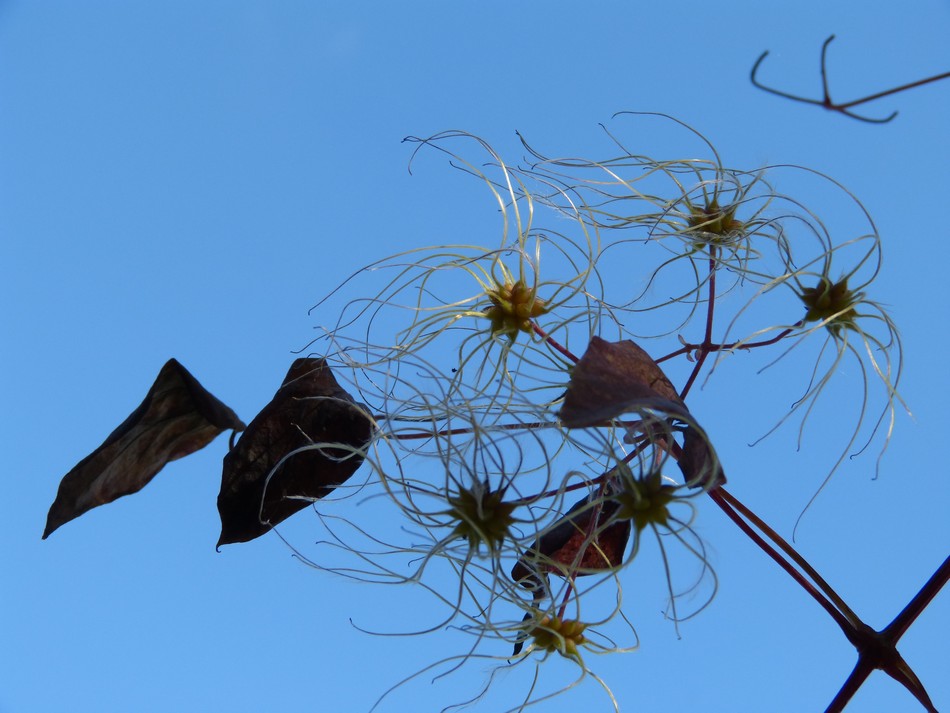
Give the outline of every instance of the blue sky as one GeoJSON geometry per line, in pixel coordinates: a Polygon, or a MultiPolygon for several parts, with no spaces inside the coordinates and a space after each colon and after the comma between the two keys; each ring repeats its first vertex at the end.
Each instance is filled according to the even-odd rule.
{"type": "MultiPolygon", "coordinates": [[[[167,468],[143,492],[92,512],[39,540],[59,479],[138,405],[164,361],[173,356],[247,421],[271,398],[293,357],[335,313],[307,311],[336,283],[369,260],[421,245],[476,241],[497,227],[495,209],[483,187],[432,152],[407,172],[411,149],[401,139],[456,128],[482,136],[513,162],[522,157],[515,130],[551,154],[597,156],[609,149],[598,123],[606,123],[643,153],[659,157],[708,156],[697,139],[668,125],[610,120],[620,110],[666,112],[696,127],[715,144],[726,164],[749,169],[790,162],[829,173],[862,200],[883,235],[885,266],[873,289],[901,329],[907,361],[901,390],[915,417],[901,416],[876,480],[873,453],[845,463],[797,529],[797,545],[867,623],[880,628],[894,617],[947,555],[949,484],[938,454],[947,416],[946,197],[950,85],[935,85],[869,105],[868,113],[902,112],[891,125],[870,126],[763,94],[748,85],[748,69],[765,48],[764,78],[791,91],[816,94],[820,42],[837,32],[829,63],[833,92],[844,100],[949,69],[950,4],[928,0],[903,9],[886,2],[712,3],[500,3],[0,2],[0,248],[2,256],[4,452],[8,453],[2,537],[0,712],[368,710],[391,685],[464,646],[455,631],[408,637],[376,637],[357,630],[411,631],[427,618],[420,592],[348,582],[300,564],[277,535],[214,552],[219,526],[215,505],[226,438],[167,468]]],[[[798,711],[823,709],[854,664],[854,652],[828,617],[707,502],[699,502],[697,527],[720,581],[714,603],[676,631],[663,617],[664,584],[655,555],[625,572],[626,606],[642,642],[639,652],[590,660],[626,710],[798,711]]],[[[763,391],[751,369],[729,368],[695,400],[729,470],[731,490],[787,536],[829,466],[822,436],[835,427],[834,414],[816,415],[798,452],[794,426],[749,449],[760,430],[751,415],[763,391]]],[[[950,626],[950,597],[943,591],[906,635],[900,648],[940,708],[950,706],[945,634],[950,626]]],[[[385,699],[382,710],[438,710],[477,692],[491,673],[486,662],[432,686],[424,676],[385,699]]],[[[883,675],[873,675],[848,711],[916,710],[907,692],[883,675]]],[[[604,695],[589,680],[545,709],[607,708],[604,695]]],[[[503,673],[491,711],[526,693],[532,667],[503,673]]],[[[295,545],[313,540],[314,516],[302,513],[280,530],[295,545]]],[[[553,662],[543,668],[545,686],[573,680],[571,666],[553,662]]],[[[833,225],[845,220],[818,190],[806,199],[833,225]]]]}

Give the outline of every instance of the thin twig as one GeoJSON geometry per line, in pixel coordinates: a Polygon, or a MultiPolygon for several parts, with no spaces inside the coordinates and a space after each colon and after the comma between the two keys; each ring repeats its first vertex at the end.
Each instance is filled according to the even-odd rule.
{"type": "Polygon", "coordinates": [[[774,543],[821,589],[824,594],[847,619],[855,626],[861,624],[861,620],[818,572],[812,567],[808,561],[771,527],[734,496],[723,488],[719,488],[720,495],[746,519],[774,543]]]}
{"type": "Polygon", "coordinates": [[[882,670],[906,688],[929,713],[938,713],[921,681],[897,650],[897,642],[914,621],[950,579],[950,556],[946,559],[897,617],[879,633],[863,622],[805,559],[758,516],[722,487],[709,491],[710,497],[743,531],[829,613],[858,652],[858,662],[828,707],[825,713],[840,713],[875,669],[882,670]],[[773,541],[803,572],[796,569],[767,543],[749,523],[773,541]],[[811,581],[804,578],[803,571],[811,581]]]}
{"type": "Polygon", "coordinates": [[[847,635],[854,627],[847,617],[837,609],[833,603],[784,558],[750,526],[722,495],[723,489],[721,486],[708,491],[709,496],[731,520],[790,576],[824,609],[847,635]]]}
{"type": "Polygon", "coordinates": [[[824,41],[821,52],[822,99],[818,100],[793,94],[764,85],[757,79],[757,73],[762,63],[769,54],[768,50],[762,53],[754,64],[750,74],[750,80],[755,87],[767,92],[796,102],[820,106],[828,110],[837,112],[860,121],[870,123],[888,123],[897,116],[898,111],[893,112],[885,118],[874,118],[860,115],[850,111],[850,108],[901,92],[915,88],[950,77],[950,71],[885,90],[848,102],[836,103],[832,101],[829,90],[826,67],[827,48],[836,36],[832,34],[824,41]]]}
{"type": "Polygon", "coordinates": [[[547,344],[575,364],[579,361],[579,358],[571,352],[565,347],[555,340],[536,323],[537,322],[532,321],[531,326],[534,332],[540,336],[547,344]]]}
{"type": "Polygon", "coordinates": [[[685,385],[679,395],[681,400],[685,400],[707,357],[711,353],[713,320],[716,295],[716,284],[715,279],[717,266],[716,261],[716,247],[711,244],[710,249],[708,285],[709,289],[706,321],[703,344],[699,346],[699,353],[694,367],[685,385]]]}
{"type": "Polygon", "coordinates": [[[918,593],[893,621],[884,630],[885,634],[893,637],[895,642],[904,634],[909,627],[929,604],[936,595],[950,579],[950,556],[948,556],[918,593]]]}

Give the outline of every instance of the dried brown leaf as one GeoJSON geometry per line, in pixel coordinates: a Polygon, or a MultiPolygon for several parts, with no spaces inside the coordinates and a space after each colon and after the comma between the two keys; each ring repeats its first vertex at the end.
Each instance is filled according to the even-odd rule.
{"type": "Polygon", "coordinates": [[[530,549],[523,553],[511,571],[512,579],[532,589],[540,587],[540,575],[547,572],[561,575],[569,569],[576,577],[620,566],[629,539],[631,524],[628,519],[606,524],[619,508],[619,504],[612,500],[603,500],[596,502],[590,497],[585,497],[576,503],[551,527],[538,538],[530,549]],[[591,520],[597,514],[596,524],[591,528],[591,520]],[[579,554],[582,547],[586,547],[583,554],[579,554]]]}
{"type": "Polygon", "coordinates": [[[646,352],[632,341],[609,342],[594,336],[582,357],[574,367],[559,415],[562,424],[569,428],[585,428],[608,422],[625,412],[643,409],[656,411],[683,422],[684,445],[681,450],[671,444],[686,483],[691,486],[712,487],[727,482],[724,473],[704,431],[700,428],[664,372],[646,352]]]}
{"type": "Polygon", "coordinates": [[[696,426],[692,425],[685,428],[683,436],[684,442],[682,453],[677,462],[687,485],[709,488],[725,484],[726,477],[715,453],[705,433],[696,426]]]}
{"type": "Polygon", "coordinates": [[[651,408],[675,414],[688,414],[687,410],[674,387],[661,369],[644,350],[630,340],[611,343],[594,336],[582,357],[574,367],[569,385],[559,415],[563,424],[570,428],[588,427],[610,420],[635,407],[651,408]]]}
{"type": "Polygon", "coordinates": [[[365,408],[360,405],[338,384],[325,360],[321,358],[302,358],[295,361],[274,397],[251,422],[234,448],[225,456],[218,505],[222,526],[218,545],[249,541],[269,531],[272,527],[330,492],[349,478],[364,460],[359,452],[371,441],[373,426],[365,408]]]}
{"type": "MultiPolygon", "coordinates": [[[[568,571],[574,576],[582,576],[621,566],[632,528],[630,520],[622,520],[606,525],[619,508],[617,501],[605,500],[595,504],[591,495],[575,503],[555,524],[538,538],[530,549],[524,552],[512,569],[511,574],[512,579],[533,592],[533,599],[537,603],[544,595],[547,573],[563,576],[568,571]],[[597,513],[596,525],[591,529],[591,520],[597,513]]],[[[521,652],[528,637],[524,634],[515,641],[512,655],[516,656],[521,652]]],[[[528,611],[522,621],[528,622],[533,615],[528,611]]]]}
{"type": "Polygon", "coordinates": [[[203,448],[225,429],[242,430],[244,425],[234,412],[211,394],[175,359],[170,359],[163,367],[141,405],[92,453],[77,464],[62,480],[55,500],[50,508],[43,540],[63,524],[94,508],[140,490],[168,463],[203,448]]]}

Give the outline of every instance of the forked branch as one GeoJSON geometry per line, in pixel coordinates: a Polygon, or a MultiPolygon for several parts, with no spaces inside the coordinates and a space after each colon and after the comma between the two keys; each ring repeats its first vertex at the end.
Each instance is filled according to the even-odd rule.
{"type": "Polygon", "coordinates": [[[849,638],[858,650],[859,656],[858,662],[849,677],[827,709],[825,713],[840,713],[858,689],[875,669],[880,669],[903,685],[929,713],[936,713],[936,709],[920,680],[898,652],[895,645],[913,622],[923,611],[950,578],[950,557],[948,557],[896,618],[879,633],[864,625],[858,627],[849,638]]]}
{"type": "Polygon", "coordinates": [[[820,106],[828,110],[837,112],[854,119],[869,123],[887,123],[894,119],[898,114],[896,110],[886,117],[882,118],[875,118],[861,115],[849,110],[853,107],[950,77],[950,71],[869,95],[849,102],[837,103],[832,100],[829,92],[826,67],[827,50],[835,35],[830,35],[823,44],[821,54],[822,99],[814,99],[793,94],[764,85],[758,80],[757,73],[762,63],[769,54],[768,50],[762,53],[754,64],[750,74],[750,79],[753,85],[764,91],[793,101],[820,106]]]}
{"type": "Polygon", "coordinates": [[[810,595],[832,617],[858,652],[858,660],[850,675],[827,708],[825,713],[840,713],[874,670],[881,670],[903,685],[929,713],[936,713],[936,709],[921,681],[897,650],[898,641],[950,578],[950,558],[947,558],[899,615],[884,630],[876,631],[859,619],[830,586],[790,545],[756,515],[722,487],[709,490],[710,497],[745,533],[810,595]],[[791,561],[785,558],[760,536],[759,532],[778,546],[791,561]]]}

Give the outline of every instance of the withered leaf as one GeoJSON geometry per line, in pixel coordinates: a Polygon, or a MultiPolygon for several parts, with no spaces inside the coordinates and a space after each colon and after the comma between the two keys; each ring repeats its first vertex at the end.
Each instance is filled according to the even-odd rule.
{"type": "Polygon", "coordinates": [[[222,526],[218,545],[249,541],[269,531],[272,527],[330,492],[349,478],[364,460],[359,451],[371,441],[373,426],[365,408],[359,404],[337,383],[326,360],[321,358],[300,358],[293,363],[282,385],[273,398],[251,422],[236,445],[224,458],[221,490],[217,500],[222,526]]]}
{"type": "Polygon", "coordinates": [[[683,433],[684,442],[682,453],[677,462],[687,485],[707,487],[726,484],[726,478],[718,459],[710,444],[707,436],[696,426],[688,426],[683,433]]]}
{"type": "Polygon", "coordinates": [[[619,503],[609,499],[601,499],[597,504],[592,496],[587,496],[578,501],[550,528],[539,537],[530,549],[524,552],[511,571],[512,579],[531,589],[537,589],[541,586],[540,577],[543,573],[563,574],[570,567],[575,576],[587,575],[599,571],[620,566],[629,539],[631,524],[629,520],[621,520],[604,526],[618,510],[619,503]],[[591,520],[597,514],[596,524],[591,529],[591,520]],[[578,560],[578,554],[586,542],[586,548],[578,560]]]}
{"type": "Polygon", "coordinates": [[[628,411],[642,409],[658,411],[685,423],[683,450],[673,448],[687,485],[709,487],[725,483],[726,479],[705,433],[698,425],[675,388],[655,361],[641,348],[632,341],[609,342],[594,336],[582,357],[574,367],[559,415],[561,421],[567,428],[585,428],[609,421],[628,411]]]}
{"type": "MultiPolygon", "coordinates": [[[[561,575],[571,567],[574,576],[581,576],[621,566],[631,531],[631,520],[621,520],[603,527],[620,507],[616,501],[602,500],[598,509],[592,495],[579,500],[549,529],[538,538],[530,549],[524,552],[512,569],[511,574],[512,579],[533,592],[533,598],[537,603],[544,595],[544,582],[548,573],[561,575]],[[589,538],[590,524],[596,512],[598,518],[589,538]],[[586,549],[579,559],[578,554],[586,542],[586,549]]],[[[522,651],[528,636],[525,632],[515,642],[512,655],[516,656],[522,651]]],[[[532,616],[530,612],[525,614],[523,621],[528,622],[532,616]]]]}
{"type": "Polygon", "coordinates": [[[559,416],[563,424],[570,428],[589,427],[616,417],[635,406],[660,410],[674,414],[686,415],[688,412],[678,393],[661,369],[644,350],[630,340],[612,343],[595,336],[582,357],[574,367],[559,416]]]}
{"type": "Polygon", "coordinates": [[[169,462],[200,450],[226,429],[242,430],[244,425],[234,412],[211,394],[175,359],[170,359],[163,367],[141,405],[92,453],[81,461],[62,479],[56,498],[49,511],[43,540],[63,524],[94,508],[140,490],[169,462]]]}

